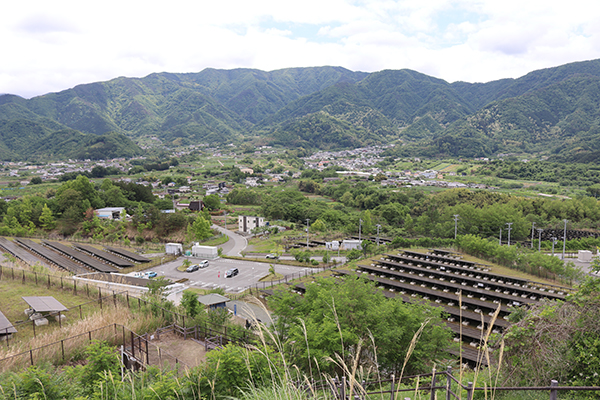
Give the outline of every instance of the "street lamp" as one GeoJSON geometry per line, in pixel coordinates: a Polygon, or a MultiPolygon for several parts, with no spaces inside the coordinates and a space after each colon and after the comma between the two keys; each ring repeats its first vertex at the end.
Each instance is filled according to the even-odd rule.
{"type": "Polygon", "coordinates": [[[359,242],[361,241],[361,237],[362,223],[362,219],[359,219],[359,242]]]}
{"type": "Polygon", "coordinates": [[[309,248],[309,225],[310,219],[306,219],[307,227],[306,232],[307,230],[307,240],[306,247],[309,248]]]}
{"type": "Polygon", "coordinates": [[[552,239],[552,256],[554,256],[554,247],[557,242],[557,238],[553,236],[552,239]]]}
{"type": "Polygon", "coordinates": [[[566,241],[566,231],[568,219],[564,219],[564,226],[563,243],[562,259],[564,262],[565,257],[566,241]]]}
{"type": "Polygon", "coordinates": [[[541,234],[543,230],[544,229],[538,228],[537,230],[539,235],[538,242],[538,252],[541,252],[541,234]]]}
{"type": "Polygon", "coordinates": [[[510,237],[511,225],[514,223],[510,222],[512,223],[506,223],[508,226],[508,240],[507,245],[510,246],[510,237]]]}
{"type": "Polygon", "coordinates": [[[454,238],[456,241],[457,235],[457,222],[459,218],[459,216],[460,215],[456,214],[454,216],[455,227],[454,232],[454,238]]]}

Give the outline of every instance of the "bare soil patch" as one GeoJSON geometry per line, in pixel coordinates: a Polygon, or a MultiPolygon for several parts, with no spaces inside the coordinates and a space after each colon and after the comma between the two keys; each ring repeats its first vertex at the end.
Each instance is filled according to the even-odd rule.
{"type": "Polygon", "coordinates": [[[176,362],[183,363],[189,367],[195,367],[205,360],[206,356],[206,352],[204,346],[195,341],[190,338],[186,340],[173,332],[170,332],[161,334],[159,339],[156,338],[149,341],[149,360],[151,365],[169,365],[174,366],[176,362]]]}

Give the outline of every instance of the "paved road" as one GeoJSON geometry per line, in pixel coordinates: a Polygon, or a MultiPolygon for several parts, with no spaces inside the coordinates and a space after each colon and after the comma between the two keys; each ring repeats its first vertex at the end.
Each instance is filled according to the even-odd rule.
{"type": "Polygon", "coordinates": [[[242,256],[241,253],[247,247],[248,243],[246,238],[234,232],[217,225],[212,225],[212,228],[217,230],[226,235],[229,236],[229,241],[224,244],[219,246],[223,249],[223,254],[231,256],[242,256]]]}

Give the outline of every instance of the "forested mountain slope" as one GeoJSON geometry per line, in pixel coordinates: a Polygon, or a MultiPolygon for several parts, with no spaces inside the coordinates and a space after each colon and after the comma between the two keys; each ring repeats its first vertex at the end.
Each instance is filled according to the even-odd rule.
{"type": "Polygon", "coordinates": [[[0,95],[0,157],[24,158],[23,147],[10,141],[17,136],[37,141],[52,133],[77,131],[83,134],[103,135],[112,132],[137,140],[143,137],[157,137],[166,144],[215,143],[235,142],[247,136],[264,143],[316,149],[344,148],[359,145],[396,142],[400,144],[391,155],[452,156],[487,156],[506,152],[547,154],[559,160],[595,160],[599,134],[600,60],[592,60],[532,72],[518,79],[506,79],[485,83],[448,82],[412,70],[387,70],[373,73],[355,72],[339,67],[291,68],[268,72],[252,69],[219,70],[207,69],[197,73],[155,73],[143,78],[117,78],[110,81],[80,85],[64,91],[27,99],[11,95],[0,95]]]}

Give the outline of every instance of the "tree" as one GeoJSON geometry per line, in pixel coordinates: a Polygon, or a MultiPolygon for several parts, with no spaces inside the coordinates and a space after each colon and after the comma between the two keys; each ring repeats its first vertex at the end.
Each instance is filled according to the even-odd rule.
{"type": "Polygon", "coordinates": [[[197,240],[200,241],[206,240],[212,236],[211,226],[210,222],[205,219],[202,215],[198,215],[192,224],[188,225],[188,229],[187,236],[189,241],[197,240]]]}
{"type": "MultiPolygon", "coordinates": [[[[194,318],[201,310],[200,302],[198,300],[198,296],[194,293],[190,291],[183,291],[182,298],[180,303],[186,312],[186,314],[194,318]]],[[[190,260],[185,259],[188,261],[190,260]]]]}
{"type": "Polygon", "coordinates": [[[215,194],[210,195],[206,196],[203,199],[204,205],[211,211],[217,210],[219,209],[221,204],[219,196],[215,194]]]}
{"type": "Polygon", "coordinates": [[[92,177],[97,178],[101,178],[107,175],[108,173],[107,169],[106,167],[97,165],[92,168],[91,173],[92,177]]]}
{"type": "Polygon", "coordinates": [[[311,228],[312,230],[322,232],[326,230],[326,226],[325,222],[321,219],[317,219],[312,225],[311,223],[311,228]]]}
{"type": "Polygon", "coordinates": [[[42,182],[42,181],[41,177],[34,177],[30,180],[30,184],[37,185],[37,184],[41,184],[42,182]]]}
{"type": "Polygon", "coordinates": [[[365,257],[373,252],[373,248],[375,245],[369,240],[364,240],[361,242],[361,246],[363,251],[364,258],[365,257]]]}
{"type": "Polygon", "coordinates": [[[320,369],[332,373],[336,372],[335,353],[347,362],[350,354],[354,357],[361,348],[365,351],[359,356],[362,362],[374,362],[371,334],[376,347],[377,357],[381,369],[391,371],[400,369],[415,334],[423,323],[427,325],[416,344],[413,355],[408,361],[405,372],[410,373],[422,371],[442,354],[451,343],[451,332],[442,326],[441,310],[425,305],[404,304],[399,298],[387,299],[374,283],[364,279],[349,276],[344,279],[334,278],[318,279],[316,283],[306,285],[306,292],[303,297],[283,291],[277,291],[274,295],[269,297],[269,305],[273,308],[277,318],[275,329],[282,335],[282,339],[288,343],[296,343],[288,350],[294,354],[294,361],[308,372],[310,368],[309,363],[318,363],[320,369]]]}
{"type": "Polygon", "coordinates": [[[55,228],[56,226],[56,222],[52,212],[49,207],[45,204],[44,204],[41,215],[40,214],[39,221],[42,227],[43,228],[47,230],[51,230],[55,228]]]}
{"type": "Polygon", "coordinates": [[[347,260],[351,261],[359,259],[361,255],[361,251],[357,249],[353,249],[349,251],[346,256],[347,260]]]}

